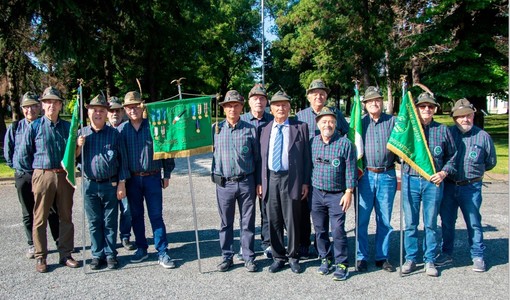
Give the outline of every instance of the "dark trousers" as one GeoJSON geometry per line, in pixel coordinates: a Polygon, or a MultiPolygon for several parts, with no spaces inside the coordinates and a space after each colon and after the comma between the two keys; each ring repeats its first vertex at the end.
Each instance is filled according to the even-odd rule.
{"type": "Polygon", "coordinates": [[[333,245],[335,261],[335,264],[348,264],[348,247],[347,238],[345,230],[345,220],[346,216],[339,202],[344,194],[343,192],[335,193],[324,192],[314,188],[312,194],[312,209],[311,213],[313,221],[319,254],[320,258],[331,257],[331,251],[329,235],[329,224],[331,227],[331,232],[333,239],[333,245]]]}
{"type": "Polygon", "coordinates": [[[301,206],[300,229],[300,246],[303,250],[307,251],[311,243],[310,239],[311,231],[311,219],[310,212],[311,202],[311,198],[309,195],[306,199],[301,201],[301,206]]]}
{"type": "Polygon", "coordinates": [[[255,212],[255,203],[256,199],[255,180],[253,175],[250,175],[242,181],[238,182],[226,182],[224,187],[216,185],[216,190],[218,210],[221,221],[219,233],[219,238],[223,259],[232,259],[234,252],[233,248],[234,232],[233,228],[236,202],[240,212],[240,235],[243,259],[246,261],[254,260],[255,212]]]}
{"type": "Polygon", "coordinates": [[[261,246],[262,250],[266,250],[270,245],[271,247],[270,238],[269,227],[269,223],[267,211],[267,201],[263,200],[264,199],[259,199],[259,205],[261,217],[261,246]]]}
{"type": "MultiPolygon", "coordinates": [[[[34,195],[32,191],[32,175],[33,174],[21,171],[16,171],[15,176],[15,186],[17,190],[18,198],[21,205],[23,222],[28,245],[33,246],[33,234],[34,203],[35,205],[34,195]]],[[[48,222],[53,239],[57,242],[59,234],[59,222],[56,204],[55,202],[50,210],[48,218],[48,222]]]]}
{"type": "Polygon", "coordinates": [[[269,220],[269,224],[270,240],[274,259],[278,261],[287,261],[284,239],[284,229],[287,228],[288,246],[287,248],[288,256],[291,260],[299,260],[299,255],[300,231],[301,199],[291,199],[288,192],[288,172],[283,172],[277,173],[270,171],[270,176],[268,190],[267,212],[269,220]]]}

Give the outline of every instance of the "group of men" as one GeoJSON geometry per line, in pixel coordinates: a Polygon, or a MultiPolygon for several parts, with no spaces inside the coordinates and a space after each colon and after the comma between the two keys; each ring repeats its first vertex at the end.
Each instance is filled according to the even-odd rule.
{"type": "MultiPolygon", "coordinates": [[[[296,118],[290,118],[291,98],[282,91],[275,93],[270,100],[270,113],[266,112],[268,96],[263,86],[257,83],[248,94],[250,111],[242,115],[245,98],[235,90],[228,91],[221,105],[226,119],[214,125],[212,130],[214,147],[211,178],[215,184],[220,224],[219,238],[222,256],[218,271],[227,272],[234,263],[234,221],[236,204],[240,211],[240,255],[248,272],[257,272],[254,247],[257,198],[261,216],[261,245],[266,257],[274,259],[267,271],[274,273],[283,269],[287,261],[293,273],[301,273],[300,259],[309,256],[311,225],[314,229],[314,245],[320,260],[319,274],[326,275],[332,272],[334,281],[348,278],[348,251],[345,227],[346,212],[354,201],[354,189],[359,190],[356,266],[359,272],[367,271],[369,259],[368,225],[374,209],[376,222],[375,247],[375,266],[392,273],[396,270],[389,260],[392,209],[397,188],[395,165],[397,157],[385,148],[395,122],[395,117],[383,113],[383,98],[377,88],[368,86],[362,100],[367,113],[362,120],[364,173],[358,179],[356,147],[345,137],[350,127],[340,110],[326,106],[329,90],[321,79],[312,81],[306,92],[310,107],[297,113],[296,118]]],[[[86,105],[90,123],[78,133],[76,153],[83,175],[85,207],[91,239],[91,269],[117,268],[116,236],[119,227],[122,244],[128,251],[135,248],[129,240],[131,227],[134,231],[136,250],[130,261],[136,263],[148,258],[144,218],[144,201],[147,209],[161,266],[175,269],[175,263],[167,253],[168,243],[162,213],[162,189],[167,188],[175,163],[173,159],[154,160],[148,120],[143,118],[143,101],[139,92],[127,92],[123,103],[116,97],[98,95],[86,105]],[[123,123],[125,112],[129,121],[123,123]]],[[[439,106],[431,94],[421,93],[415,104],[437,173],[428,181],[407,164],[402,162],[402,188],[405,224],[405,263],[400,267],[404,274],[414,272],[418,259],[418,225],[422,206],[424,224],[423,259],[427,276],[438,276],[436,266],[451,263],[458,207],[462,211],[467,228],[474,271],[485,271],[483,235],[480,211],[482,199],[481,188],[483,173],[496,165],[494,144],[486,132],[473,125],[475,109],[467,99],[459,99],[451,111],[456,125],[449,128],[434,121],[433,116],[439,106]],[[437,254],[436,231],[437,215],[441,216],[442,237],[441,252],[437,254]]],[[[74,229],[72,211],[74,189],[67,180],[61,162],[69,135],[70,123],[58,117],[64,101],[55,87],[48,87],[40,98],[33,93],[25,93],[20,104],[26,118],[9,126],[5,139],[4,155],[9,166],[15,169],[16,187],[21,205],[28,245],[27,257],[36,259],[36,271],[48,271],[46,228],[48,223],[57,245],[61,264],[74,268],[80,265],[71,255],[74,248],[74,229]],[[39,117],[42,104],[43,116],[39,117]]]]}
{"type": "MultiPolygon", "coordinates": [[[[132,227],[135,238],[136,251],[130,261],[136,263],[148,258],[148,245],[145,233],[144,206],[145,202],[152,228],[159,264],[166,268],[175,268],[175,263],[167,253],[166,227],[162,215],[162,188],[168,187],[170,175],[175,165],[174,159],[154,160],[152,142],[148,122],[143,117],[143,102],[140,94],[134,91],[126,93],[123,105],[117,97],[110,97],[108,102],[103,95],[97,95],[86,105],[89,124],[78,132],[76,151],[77,161],[82,161],[81,167],[84,190],[84,208],[88,219],[92,254],[91,269],[95,270],[105,267],[115,270],[118,266],[116,244],[119,225],[118,218],[120,208],[120,238],[125,249],[134,251],[135,247],[129,240],[132,227]],[[125,110],[129,121],[123,123],[125,110]]],[[[48,252],[46,230],[48,221],[57,245],[61,264],[76,269],[80,264],[71,255],[74,249],[74,226],[72,220],[72,212],[74,188],[66,179],[66,173],[61,165],[70,131],[70,123],[59,117],[64,101],[59,90],[49,86],[40,98],[33,93],[27,93],[23,96],[21,105],[25,118],[9,127],[5,138],[4,155],[9,166],[15,169],[16,185],[21,206],[28,244],[27,257],[36,259],[36,271],[42,273],[48,272],[47,256],[48,252]],[[42,104],[43,116],[39,117],[42,104]]]]}
{"type": "MultiPolygon", "coordinates": [[[[321,79],[313,80],[306,92],[310,107],[297,113],[295,119],[289,118],[291,98],[281,91],[274,94],[269,103],[271,114],[265,111],[268,99],[265,89],[257,83],[248,94],[250,111],[241,115],[245,99],[235,90],[230,90],[221,104],[227,118],[213,127],[214,147],[212,179],[216,186],[218,209],[221,220],[220,231],[222,258],[217,270],[225,272],[233,265],[234,250],[233,246],[235,205],[240,209],[240,257],[248,271],[253,272],[259,270],[254,260],[255,208],[258,197],[261,217],[261,243],[265,256],[274,260],[267,270],[272,273],[281,270],[287,261],[293,273],[301,272],[299,260],[309,255],[311,226],[310,216],[313,222],[315,247],[321,262],[317,272],[323,275],[333,272],[333,280],[345,280],[348,276],[348,250],[345,229],[345,214],[353,201],[353,190],[358,187],[358,239],[356,265],[358,272],[367,272],[369,257],[368,227],[373,209],[376,222],[375,245],[375,266],[390,273],[396,270],[389,260],[392,209],[397,188],[395,164],[400,161],[386,146],[395,123],[396,118],[383,112],[383,97],[376,87],[370,86],[366,90],[362,101],[366,112],[362,120],[363,153],[364,173],[358,178],[355,147],[346,137],[350,127],[340,111],[326,106],[329,90],[321,79]],[[287,246],[284,242],[285,230],[287,235],[287,246]],[[330,230],[333,240],[329,239],[330,230]]],[[[473,125],[475,109],[467,99],[459,99],[451,111],[456,125],[450,127],[434,122],[433,117],[439,105],[429,92],[420,94],[415,104],[436,171],[428,181],[408,164],[402,162],[402,188],[405,224],[404,232],[405,262],[401,267],[402,273],[407,274],[415,271],[418,260],[418,229],[421,206],[424,223],[423,259],[426,275],[438,277],[437,265],[451,264],[457,211],[460,206],[466,223],[474,271],[482,272],[486,269],[483,254],[484,249],[480,210],[482,200],[481,183],[484,172],[496,166],[495,148],[489,134],[473,125]],[[441,215],[442,241],[439,254],[436,239],[437,215],[441,215]]]]}

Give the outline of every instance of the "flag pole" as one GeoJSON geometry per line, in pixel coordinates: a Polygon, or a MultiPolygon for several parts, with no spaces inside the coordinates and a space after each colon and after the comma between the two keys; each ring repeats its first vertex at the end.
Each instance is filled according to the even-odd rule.
{"type": "MultiPolygon", "coordinates": [[[[82,148],[81,163],[81,168],[80,172],[81,174],[81,192],[83,208],[82,211],[82,260],[83,272],[86,273],[86,233],[85,226],[86,228],[85,207],[85,203],[83,179],[84,173],[84,159],[83,150],[82,148]]],[[[79,95],[78,99],[80,112],[80,126],[81,132],[83,129],[83,95],[82,91],[83,79],[78,79],[79,85],[79,95]]]]}
{"type": "MultiPolygon", "coordinates": [[[[190,190],[192,203],[193,217],[194,226],[195,232],[196,245],[198,262],[199,272],[202,273],[201,264],[201,260],[199,240],[197,220],[196,212],[195,197],[191,169],[190,157],[188,156],[187,155],[188,173],[190,190]]],[[[171,83],[176,83],[177,87],[178,87],[179,99],[182,100],[181,81],[185,79],[186,78],[182,77],[180,78],[172,81],[171,83]]]]}
{"type": "MultiPolygon", "coordinates": [[[[359,187],[356,187],[355,198],[355,255],[354,253],[355,261],[355,270],[357,273],[358,269],[357,258],[357,254],[359,246],[358,247],[358,242],[359,212],[359,187]]],[[[355,84],[355,91],[358,91],[359,87],[358,86],[359,80],[355,79],[353,80],[355,84]]],[[[351,118],[353,117],[351,114],[351,118]]],[[[353,100],[356,101],[356,99],[353,100]]]]}
{"type": "MultiPolygon", "coordinates": [[[[400,253],[399,258],[400,256],[400,261],[399,276],[402,277],[403,255],[403,201],[403,191],[402,186],[403,188],[402,174],[403,166],[402,168],[403,159],[401,159],[401,168],[400,173],[401,173],[400,177],[401,179],[400,200],[400,212],[399,216],[400,236],[400,253]]],[[[402,87],[402,99],[404,99],[404,96],[406,92],[407,86],[406,79],[406,75],[401,75],[402,87]]]]}

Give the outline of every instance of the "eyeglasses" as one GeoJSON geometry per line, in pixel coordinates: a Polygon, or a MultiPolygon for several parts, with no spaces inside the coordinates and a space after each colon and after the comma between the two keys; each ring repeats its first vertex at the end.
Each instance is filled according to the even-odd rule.
{"type": "Polygon", "coordinates": [[[126,106],[125,109],[127,111],[133,110],[137,110],[141,108],[140,106],[126,106]]]}
{"type": "Polygon", "coordinates": [[[432,110],[436,107],[434,105],[430,105],[424,104],[426,105],[419,105],[418,108],[424,110],[426,108],[430,108],[428,109],[432,110]]]}
{"type": "Polygon", "coordinates": [[[26,106],[22,107],[22,109],[27,111],[30,110],[35,110],[39,107],[36,105],[32,105],[34,106],[26,106]]]}
{"type": "Polygon", "coordinates": [[[323,159],[319,157],[317,157],[315,161],[315,162],[320,163],[326,164],[330,164],[330,160],[328,159],[323,159]]]}

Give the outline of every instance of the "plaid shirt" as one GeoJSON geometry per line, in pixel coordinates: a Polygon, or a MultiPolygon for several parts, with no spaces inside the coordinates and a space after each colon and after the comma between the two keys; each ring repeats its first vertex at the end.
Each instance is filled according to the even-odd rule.
{"type": "Polygon", "coordinates": [[[219,175],[225,177],[230,177],[250,174],[255,172],[257,163],[259,159],[259,147],[258,138],[255,126],[241,120],[233,127],[229,123],[224,120],[218,124],[220,131],[216,135],[214,125],[213,128],[214,150],[213,156],[212,169],[213,174],[219,175]]]}
{"type": "Polygon", "coordinates": [[[356,151],[354,145],[345,137],[341,137],[337,131],[332,137],[328,144],[324,143],[321,135],[314,137],[311,142],[312,166],[312,186],[318,189],[333,192],[343,191],[347,188],[352,189],[356,187],[357,178],[356,151]]]}
{"type": "Polygon", "coordinates": [[[374,121],[368,114],[363,117],[362,122],[362,132],[364,151],[363,159],[365,166],[373,168],[384,168],[393,166],[396,159],[396,157],[394,153],[388,150],[386,146],[395,123],[395,118],[382,112],[377,122],[374,121]]]}
{"type": "Polygon", "coordinates": [[[126,150],[122,146],[120,134],[117,130],[109,126],[104,126],[101,130],[97,131],[93,130],[90,126],[88,126],[79,131],[78,136],[83,135],[86,139],[81,153],[84,164],[82,170],[87,178],[95,180],[103,180],[118,176],[118,180],[124,180],[129,177],[126,165],[121,163],[126,161],[126,150]]]}
{"type": "Polygon", "coordinates": [[[8,166],[17,170],[27,172],[33,172],[32,163],[32,158],[26,155],[26,153],[20,153],[19,148],[20,145],[23,141],[23,136],[28,129],[30,128],[30,124],[26,118],[19,121],[15,132],[13,132],[13,128],[12,123],[8,128],[5,135],[4,142],[4,157],[8,166]]]}
{"type": "Polygon", "coordinates": [[[466,133],[462,133],[455,125],[449,128],[457,147],[457,154],[455,162],[457,169],[457,173],[454,175],[449,175],[449,178],[455,181],[462,181],[482,177],[485,171],[491,170],[497,163],[495,148],[494,144],[489,134],[476,126],[466,133]]]}
{"type": "Polygon", "coordinates": [[[121,135],[123,147],[126,149],[127,157],[127,164],[128,170],[132,173],[157,171],[163,169],[164,178],[170,178],[172,172],[175,166],[175,162],[173,158],[169,159],[153,160],[153,140],[150,133],[149,122],[144,118],[137,132],[130,121],[124,122],[120,125],[118,129],[121,135]]]}
{"type": "MultiPolygon", "coordinates": [[[[304,122],[308,124],[309,132],[309,138],[311,139],[315,136],[320,134],[320,131],[316,123],[316,119],[317,115],[311,107],[309,107],[300,111],[296,114],[295,119],[304,122]]],[[[341,111],[335,108],[329,108],[336,113],[337,124],[336,127],[342,136],[348,133],[349,129],[349,125],[345,119],[341,111]]]]}
{"type": "Polygon", "coordinates": [[[26,132],[24,136],[23,141],[20,145],[19,151],[19,157],[26,157],[28,161],[32,157],[32,169],[54,169],[61,168],[61,161],[64,155],[70,128],[70,123],[59,118],[55,124],[45,116],[44,116],[30,123],[30,127],[26,132]]]}
{"type": "MultiPolygon", "coordinates": [[[[422,125],[426,140],[433,159],[436,172],[443,171],[450,175],[455,174],[456,173],[455,162],[457,152],[454,140],[450,131],[446,126],[432,120],[432,122],[428,125],[422,125]]],[[[420,174],[413,169],[408,164],[404,163],[403,166],[403,171],[411,175],[417,176],[420,174]]]]}
{"type": "Polygon", "coordinates": [[[241,120],[249,123],[257,128],[264,125],[268,123],[274,119],[273,115],[266,112],[264,112],[262,117],[260,120],[254,117],[251,111],[240,116],[241,120]]]}

